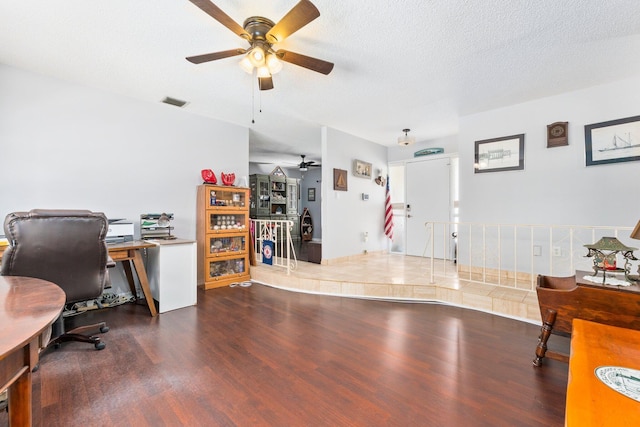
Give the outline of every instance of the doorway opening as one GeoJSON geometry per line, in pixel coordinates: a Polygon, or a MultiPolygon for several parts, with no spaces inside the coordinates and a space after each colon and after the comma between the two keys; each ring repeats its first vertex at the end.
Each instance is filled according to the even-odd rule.
{"type": "MultiPolygon", "coordinates": [[[[459,222],[459,160],[457,156],[440,156],[436,158],[422,159],[414,159],[407,161],[389,164],[389,187],[393,211],[394,233],[389,248],[389,252],[417,256],[429,256],[428,249],[429,239],[434,238],[438,241],[442,240],[441,236],[432,236],[428,234],[425,222],[459,222]]],[[[450,238],[455,240],[455,229],[450,238]]],[[[456,257],[454,252],[451,257],[456,257]]]]}

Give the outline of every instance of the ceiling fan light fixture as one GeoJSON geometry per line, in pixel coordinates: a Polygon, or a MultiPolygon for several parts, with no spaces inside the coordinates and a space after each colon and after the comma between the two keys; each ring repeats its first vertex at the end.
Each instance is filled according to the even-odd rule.
{"type": "Polygon", "coordinates": [[[271,53],[269,53],[266,58],[266,64],[271,74],[275,74],[282,70],[283,66],[282,61],[279,60],[275,54],[271,53]]]}
{"type": "Polygon", "coordinates": [[[402,130],[403,133],[404,131],[404,136],[398,137],[398,144],[400,145],[407,146],[415,143],[415,138],[413,137],[409,137],[407,133],[411,130],[407,128],[402,130]]]}
{"type": "Polygon", "coordinates": [[[263,49],[259,46],[255,46],[250,50],[248,54],[249,60],[252,64],[255,68],[263,66],[265,62],[265,54],[263,49]]]}
{"type": "Polygon", "coordinates": [[[254,67],[247,55],[240,60],[239,64],[242,69],[248,74],[252,74],[253,72],[254,67]]]}
{"type": "Polygon", "coordinates": [[[257,77],[262,78],[266,78],[271,76],[269,69],[267,66],[262,66],[257,68],[257,77]]]}

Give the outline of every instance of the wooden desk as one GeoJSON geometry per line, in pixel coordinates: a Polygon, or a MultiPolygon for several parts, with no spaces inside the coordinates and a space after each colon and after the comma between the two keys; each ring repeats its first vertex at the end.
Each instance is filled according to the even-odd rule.
{"type": "MultiPolygon", "coordinates": [[[[154,247],[155,244],[140,240],[120,243],[107,244],[109,256],[116,262],[122,262],[122,263],[132,295],[135,297],[137,293],[136,292],[131,263],[133,264],[141,286],[143,293],[152,316],[156,316],[157,312],[150,288],[148,279],[140,251],[142,249],[154,247]]],[[[0,262],[6,247],[0,247],[0,262]]]]}
{"type": "Polygon", "coordinates": [[[61,313],[65,303],[65,293],[55,284],[39,279],[14,276],[0,276],[0,337],[0,391],[9,386],[9,424],[16,426],[32,426],[32,392],[31,371],[37,365],[41,334],[52,324],[61,313]]]}
{"type": "Polygon", "coordinates": [[[129,286],[133,296],[137,295],[131,264],[133,264],[139,280],[141,288],[152,316],[156,316],[157,312],[151,292],[147,275],[140,250],[147,248],[155,247],[155,244],[144,241],[132,241],[128,242],[107,244],[109,256],[116,262],[122,262],[129,286]]]}
{"type": "Polygon", "coordinates": [[[547,341],[552,333],[567,336],[572,334],[572,320],[577,319],[582,319],[614,326],[640,330],[640,288],[636,285],[626,286],[604,285],[583,280],[583,276],[591,274],[585,271],[576,271],[576,286],[571,289],[556,289],[537,286],[536,289],[543,323],[541,329],[539,340],[535,350],[536,356],[533,362],[534,366],[541,366],[542,360],[546,357],[567,362],[569,358],[568,354],[547,349],[547,341]]]}
{"type": "Polygon", "coordinates": [[[610,388],[597,378],[593,370],[600,366],[614,366],[640,370],[640,331],[610,326],[579,319],[574,319],[573,324],[566,407],[565,425],[582,427],[595,426],[640,426],[640,403],[610,388]]]}

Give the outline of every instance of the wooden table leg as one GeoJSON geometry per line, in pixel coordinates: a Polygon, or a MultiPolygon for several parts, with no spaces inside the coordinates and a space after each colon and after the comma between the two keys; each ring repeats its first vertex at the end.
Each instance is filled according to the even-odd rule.
{"type": "Polygon", "coordinates": [[[537,367],[541,366],[543,357],[544,358],[547,351],[547,342],[550,336],[557,316],[557,312],[553,310],[548,310],[542,325],[538,343],[536,347],[535,355],[536,355],[533,361],[533,365],[537,367]]]}
{"type": "Polygon", "coordinates": [[[133,296],[135,299],[137,295],[134,279],[130,262],[130,260],[126,259],[121,262],[122,263],[126,278],[133,296]]]}
{"type": "Polygon", "coordinates": [[[32,399],[32,385],[31,372],[29,368],[25,367],[24,371],[13,384],[8,388],[8,394],[9,426],[32,426],[32,409],[31,405],[32,399]]]}
{"type": "Polygon", "coordinates": [[[150,286],[148,280],[140,251],[134,251],[133,263],[137,273],[142,290],[150,310],[152,316],[156,316],[157,312],[153,298],[151,294],[150,286]]]}

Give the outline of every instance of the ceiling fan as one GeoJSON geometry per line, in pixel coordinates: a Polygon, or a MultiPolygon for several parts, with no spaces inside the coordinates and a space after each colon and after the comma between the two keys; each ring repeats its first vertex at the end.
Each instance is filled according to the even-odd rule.
{"type": "Polygon", "coordinates": [[[301,155],[302,160],[300,164],[299,165],[299,170],[305,172],[303,171],[307,171],[309,167],[321,167],[321,165],[319,164],[315,164],[316,162],[312,160],[305,162],[305,155],[301,155]]]}
{"type": "Polygon", "coordinates": [[[297,65],[327,75],[332,71],[334,64],[326,61],[282,49],[274,50],[273,45],[281,42],[287,37],[317,18],[320,14],[317,8],[308,0],[301,0],[277,23],[263,17],[255,16],[247,18],[241,26],[209,0],[188,0],[239,36],[246,40],[251,46],[247,49],[240,48],[188,57],[186,59],[195,64],[246,54],[239,64],[246,72],[253,73],[254,67],[257,71],[259,90],[268,90],[274,88],[272,76],[282,68],[282,61],[297,65]]]}

